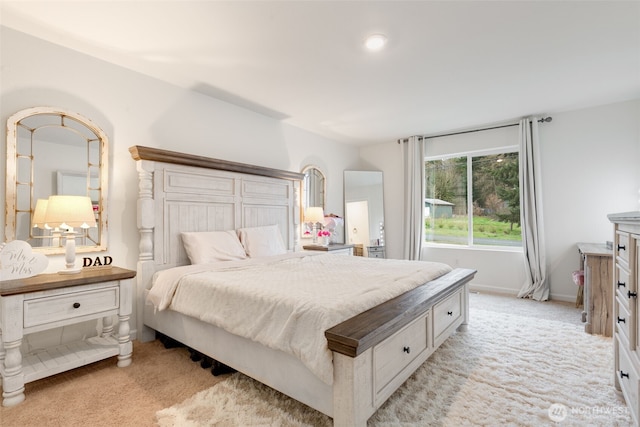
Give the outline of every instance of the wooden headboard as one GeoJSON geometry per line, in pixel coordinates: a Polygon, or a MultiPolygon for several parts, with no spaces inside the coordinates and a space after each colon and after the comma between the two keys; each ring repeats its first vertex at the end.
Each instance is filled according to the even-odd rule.
{"type": "Polygon", "coordinates": [[[186,231],[215,231],[278,224],[288,250],[293,251],[300,249],[300,180],[304,177],[301,173],[279,170],[147,147],[133,146],[129,150],[136,161],[139,178],[139,193],[137,205],[137,224],[140,234],[138,270],[138,326],[142,326],[143,291],[150,286],[153,273],[163,269],[188,264],[188,259],[179,234],[186,231]]]}

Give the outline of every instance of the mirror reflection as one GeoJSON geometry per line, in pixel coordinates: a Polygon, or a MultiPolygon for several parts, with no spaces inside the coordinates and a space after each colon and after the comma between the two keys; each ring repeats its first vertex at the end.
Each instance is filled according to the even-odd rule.
{"type": "Polygon", "coordinates": [[[7,179],[6,198],[7,214],[5,228],[7,242],[16,239],[27,241],[35,250],[51,254],[64,252],[62,230],[50,227],[43,220],[47,199],[53,195],[64,195],[85,196],[90,198],[97,226],[83,229],[76,242],[78,252],[106,250],[107,147],[108,141],[103,131],[87,119],[77,114],[47,107],[37,107],[19,112],[9,118],[7,125],[7,179]]]}
{"type": "MultiPolygon", "coordinates": [[[[324,174],[317,166],[309,165],[301,170],[304,175],[302,185],[302,201],[303,217],[309,215],[309,208],[320,208],[324,215],[326,196],[326,179],[324,174]]],[[[314,234],[313,225],[305,219],[302,224],[302,238],[313,238],[314,234]]]]}
{"type": "Polygon", "coordinates": [[[384,227],[383,190],[383,173],[379,171],[344,171],[345,226],[345,242],[351,244],[362,245],[364,256],[372,256],[367,252],[371,248],[384,247],[385,243],[384,227]]]}
{"type": "Polygon", "coordinates": [[[302,172],[304,175],[302,192],[303,208],[305,211],[310,207],[320,207],[325,209],[326,195],[326,179],[324,173],[316,166],[311,165],[303,168],[302,172]]]}

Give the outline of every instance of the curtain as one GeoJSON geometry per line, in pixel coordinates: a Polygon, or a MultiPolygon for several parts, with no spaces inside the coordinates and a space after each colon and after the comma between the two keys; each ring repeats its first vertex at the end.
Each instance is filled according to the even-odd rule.
{"type": "Polygon", "coordinates": [[[401,143],[403,160],[404,182],[404,216],[403,229],[404,239],[403,258],[409,260],[420,260],[423,237],[424,221],[424,145],[422,137],[412,136],[405,142],[401,143]]]}
{"type": "Polygon", "coordinates": [[[548,300],[550,290],[546,278],[546,264],[544,230],[542,214],[542,203],[539,148],[538,122],[536,118],[526,118],[519,122],[520,169],[519,178],[521,206],[521,219],[522,241],[525,263],[525,272],[526,280],[519,293],[518,297],[531,298],[540,301],[548,300]]]}

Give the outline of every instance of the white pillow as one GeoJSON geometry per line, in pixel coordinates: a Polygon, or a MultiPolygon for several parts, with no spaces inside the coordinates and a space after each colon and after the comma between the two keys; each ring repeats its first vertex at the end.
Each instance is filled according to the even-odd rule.
{"type": "Polygon", "coordinates": [[[238,236],[243,247],[248,257],[253,258],[283,254],[287,252],[281,233],[277,224],[268,226],[242,228],[237,230],[238,236]]]}
{"type": "Polygon", "coordinates": [[[245,251],[239,240],[237,234],[232,230],[227,231],[189,232],[181,233],[183,244],[187,254],[192,264],[201,264],[222,261],[242,260],[247,258],[245,251]]]}

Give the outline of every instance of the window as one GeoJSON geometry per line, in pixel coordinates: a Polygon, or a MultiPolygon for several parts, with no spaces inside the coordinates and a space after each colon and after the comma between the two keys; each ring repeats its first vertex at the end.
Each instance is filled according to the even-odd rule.
{"type": "Polygon", "coordinates": [[[468,153],[451,157],[429,158],[425,159],[425,242],[475,246],[521,246],[518,152],[513,149],[468,153]]]}

